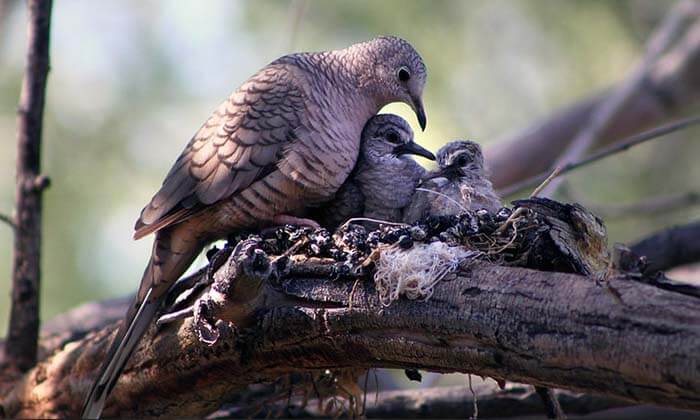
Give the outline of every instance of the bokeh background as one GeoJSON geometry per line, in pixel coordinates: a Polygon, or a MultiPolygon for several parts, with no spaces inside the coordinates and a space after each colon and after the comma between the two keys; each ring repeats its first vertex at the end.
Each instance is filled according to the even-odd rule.
{"type": "MultiPolygon", "coordinates": [[[[42,296],[42,315],[45,320],[84,301],[124,295],[135,290],[149,252],[150,239],[135,242],[131,239],[133,223],[192,134],[223,99],[254,71],[288,51],[340,48],[384,33],[406,37],[423,55],[430,73],[425,99],[429,117],[428,131],[418,134],[419,141],[434,151],[448,139],[473,138],[489,146],[563,107],[620,81],[637,61],[652,30],[672,3],[660,0],[598,1],[505,0],[363,1],[227,1],[55,0],[51,44],[52,61],[45,118],[43,168],[53,181],[45,196],[42,296]]],[[[661,193],[689,191],[700,187],[700,132],[696,129],[673,135],[581,170],[571,177],[573,187],[583,200],[598,205],[631,202],[661,193]]],[[[24,62],[26,16],[23,1],[0,0],[0,212],[11,213],[14,199],[15,113],[24,62]]],[[[631,241],[659,228],[699,217],[699,207],[690,207],[662,215],[609,219],[610,243],[631,241]]],[[[0,335],[5,333],[8,314],[12,240],[10,228],[0,224],[0,335]]],[[[405,106],[392,105],[389,110],[402,114],[416,127],[415,118],[405,106]]]]}

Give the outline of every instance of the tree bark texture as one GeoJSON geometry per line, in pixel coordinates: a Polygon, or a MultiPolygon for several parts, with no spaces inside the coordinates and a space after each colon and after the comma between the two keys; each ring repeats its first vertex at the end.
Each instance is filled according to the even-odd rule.
{"type": "MultiPolygon", "coordinates": [[[[203,305],[199,315],[148,334],[118,384],[104,414],[111,416],[202,416],[215,410],[219,404],[251,383],[272,380],[286,373],[317,369],[384,367],[395,368],[417,368],[441,372],[464,372],[544,386],[564,388],[639,402],[681,408],[700,409],[700,300],[695,297],[660,289],[625,277],[611,278],[604,287],[590,278],[568,273],[545,273],[522,268],[497,266],[483,261],[464,261],[457,272],[439,282],[432,297],[426,301],[399,300],[387,308],[380,303],[372,281],[350,282],[309,275],[270,276],[274,265],[266,265],[259,254],[233,257],[216,273],[217,282],[227,282],[229,289],[213,287],[207,298],[222,305],[203,305]],[[216,338],[209,347],[201,342],[206,317],[214,314],[216,338]],[[614,287],[619,300],[608,291],[614,287]]],[[[64,347],[29,372],[1,403],[7,416],[40,417],[76,415],[95,371],[99,366],[116,326],[110,326],[64,347]]],[[[322,272],[316,269],[296,272],[322,272]]]]}
{"type": "Polygon", "coordinates": [[[29,0],[27,4],[29,17],[27,62],[22,87],[18,113],[18,150],[16,184],[16,213],[13,267],[12,300],[9,329],[5,353],[7,363],[21,370],[27,370],[35,364],[37,355],[37,344],[39,328],[39,306],[42,206],[42,191],[48,184],[48,178],[42,176],[40,170],[42,125],[46,82],[49,69],[49,42],[50,32],[51,0],[29,0]]]}

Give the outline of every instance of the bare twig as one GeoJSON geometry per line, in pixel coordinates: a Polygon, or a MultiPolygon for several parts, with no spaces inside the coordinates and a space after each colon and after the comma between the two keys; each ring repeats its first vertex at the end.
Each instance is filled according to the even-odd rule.
{"type": "Polygon", "coordinates": [[[534,191],[530,194],[530,198],[537,197],[541,192],[551,181],[562,173],[562,167],[558,166],[551,173],[538,187],[536,187],[534,191]]]}
{"type": "MultiPolygon", "coordinates": [[[[578,159],[592,147],[627,101],[643,82],[651,70],[658,58],[676,38],[688,18],[688,14],[694,3],[690,0],[684,0],[677,3],[665,18],[658,28],[652,35],[647,47],[646,52],[641,62],[619,88],[603,102],[599,106],[592,115],[588,124],[575,138],[560,158],[558,158],[554,166],[563,166],[578,159]]],[[[561,185],[561,178],[552,182],[540,192],[545,197],[551,197],[561,185]]]]}
{"type": "Polygon", "coordinates": [[[357,222],[368,222],[392,226],[408,226],[407,224],[398,222],[392,222],[378,219],[362,217],[356,217],[348,220],[342,225],[337,229],[343,229],[348,225],[357,222]]]}
{"type": "Polygon", "coordinates": [[[0,213],[0,222],[2,222],[6,224],[12,228],[14,230],[16,229],[16,225],[15,221],[13,217],[2,213],[0,213]]]}
{"type": "Polygon", "coordinates": [[[42,126],[46,82],[49,69],[49,51],[50,23],[52,0],[28,0],[28,46],[26,67],[22,87],[18,112],[18,150],[16,184],[16,230],[14,248],[12,296],[10,320],[6,349],[7,362],[21,370],[27,370],[36,363],[39,326],[39,305],[42,191],[48,184],[48,179],[40,174],[40,158],[42,126]]]}
{"type": "Polygon", "coordinates": [[[667,194],[652,197],[636,202],[628,204],[608,205],[583,203],[600,217],[607,219],[635,217],[636,216],[645,216],[665,213],[699,204],[700,204],[700,191],[692,191],[683,193],[667,194]]]}
{"type": "MultiPolygon", "coordinates": [[[[700,117],[692,117],[664,125],[638,134],[622,140],[612,145],[608,146],[589,156],[576,162],[566,164],[562,167],[558,175],[562,175],[584,166],[602,159],[624,151],[636,145],[652,140],[693,125],[700,124],[700,117]]],[[[504,197],[518,192],[527,188],[543,182],[551,175],[549,171],[547,171],[514,184],[504,189],[499,191],[499,195],[504,197]]]]}

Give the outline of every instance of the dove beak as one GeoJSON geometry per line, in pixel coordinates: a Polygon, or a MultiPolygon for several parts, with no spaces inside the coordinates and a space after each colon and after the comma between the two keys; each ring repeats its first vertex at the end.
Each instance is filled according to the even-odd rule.
{"type": "Polygon", "coordinates": [[[427,125],[427,119],[421,97],[412,97],[412,107],[417,117],[420,127],[424,131],[427,125]]]}
{"type": "Polygon", "coordinates": [[[411,154],[421,156],[433,161],[436,160],[435,155],[426,149],[414,142],[410,142],[395,147],[393,151],[395,155],[400,156],[406,154],[411,154]]]}

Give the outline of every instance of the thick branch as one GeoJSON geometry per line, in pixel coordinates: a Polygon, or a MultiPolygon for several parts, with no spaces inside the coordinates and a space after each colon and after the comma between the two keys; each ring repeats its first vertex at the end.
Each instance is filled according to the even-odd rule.
{"type": "MultiPolygon", "coordinates": [[[[601,147],[614,141],[637,133],[675,118],[696,106],[700,97],[700,22],[693,25],[675,47],[654,65],[645,81],[628,100],[625,106],[602,134],[596,147],[601,147]]],[[[588,122],[595,111],[616,89],[612,88],[607,91],[579,102],[504,141],[499,142],[485,151],[486,159],[491,170],[494,186],[500,190],[516,182],[549,170],[556,159],[565,150],[576,135],[588,122]]]]}
{"type": "Polygon", "coordinates": [[[5,352],[9,365],[25,371],[36,363],[39,326],[39,305],[42,191],[48,184],[48,179],[40,175],[40,157],[42,126],[46,81],[49,69],[49,40],[50,32],[51,0],[28,0],[29,19],[27,63],[23,81],[18,113],[18,152],[16,182],[16,210],[12,294],[12,302],[9,329],[5,352]]]}
{"type": "Polygon", "coordinates": [[[642,256],[646,256],[649,264],[645,271],[653,273],[670,269],[682,265],[696,262],[700,262],[700,220],[686,225],[678,226],[657,232],[639,241],[630,247],[635,254],[642,256]]]}
{"type": "MultiPolygon", "coordinates": [[[[387,308],[382,306],[371,283],[363,282],[352,292],[352,309],[348,298],[354,282],[316,278],[283,278],[276,282],[263,281],[253,270],[268,270],[253,263],[242,275],[232,260],[216,273],[231,282],[230,296],[242,295],[241,301],[232,301],[218,309],[215,316],[251,327],[234,332],[221,321],[216,325],[219,337],[211,348],[200,343],[201,329],[190,319],[147,338],[134,356],[108,404],[106,414],[136,416],[159,415],[200,416],[215,410],[220,403],[250,383],[274,379],[285,373],[313,369],[356,367],[414,367],[441,372],[465,372],[552,387],[558,387],[681,408],[700,409],[700,362],[696,356],[700,347],[700,300],[626,279],[611,279],[608,284],[618,292],[623,304],[589,278],[573,274],[549,273],[472,261],[462,265],[457,274],[440,282],[428,302],[399,300],[387,308]]],[[[2,404],[9,416],[47,417],[76,415],[95,369],[99,366],[114,328],[108,327],[78,343],[71,343],[31,371],[2,404]]]]}

